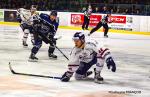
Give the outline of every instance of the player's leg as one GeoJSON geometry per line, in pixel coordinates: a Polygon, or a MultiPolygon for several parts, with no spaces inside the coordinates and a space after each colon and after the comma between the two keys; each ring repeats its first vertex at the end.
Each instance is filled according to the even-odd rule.
{"type": "Polygon", "coordinates": [[[85,29],[86,21],[87,23],[87,18],[88,17],[84,16],[84,20],[82,26],[83,31],[85,29]]]}
{"type": "Polygon", "coordinates": [[[87,21],[85,29],[88,30],[89,23],[90,19],[88,18],[87,17],[87,21]]]}
{"type": "Polygon", "coordinates": [[[23,46],[28,46],[27,42],[26,44],[28,36],[29,32],[29,29],[26,28],[28,28],[26,24],[24,23],[19,26],[22,28],[22,29],[24,33],[22,41],[23,41],[23,46]]]}
{"type": "Polygon", "coordinates": [[[57,59],[57,57],[54,53],[55,47],[54,45],[56,45],[56,39],[55,41],[54,39],[52,44],[51,42],[48,50],[48,54],[49,58],[52,58],[57,59]]]}
{"type": "Polygon", "coordinates": [[[105,24],[103,24],[104,30],[105,28],[104,33],[104,37],[106,37],[107,39],[108,35],[107,35],[109,28],[107,23],[105,24]]]}
{"type": "Polygon", "coordinates": [[[97,83],[102,83],[104,79],[103,78],[101,75],[101,72],[103,68],[104,64],[104,60],[101,56],[100,57],[98,53],[97,55],[97,59],[96,68],[94,68],[94,73],[95,73],[94,77],[94,81],[97,83]]]}
{"type": "Polygon", "coordinates": [[[34,37],[33,33],[30,33],[31,41],[32,45],[34,45],[35,41],[34,42],[34,37]]]}
{"type": "Polygon", "coordinates": [[[101,29],[102,23],[101,21],[100,21],[95,28],[94,28],[90,31],[89,35],[93,33],[99,29],[100,27],[101,29]]]}
{"type": "Polygon", "coordinates": [[[33,60],[37,61],[39,59],[36,57],[35,56],[39,50],[42,45],[42,39],[38,37],[39,38],[35,39],[35,43],[33,49],[32,47],[31,53],[29,59],[35,61],[33,60]]]}
{"type": "Polygon", "coordinates": [[[29,29],[25,29],[24,31],[23,40],[22,38],[23,42],[23,46],[28,46],[27,41],[28,36],[29,32],[29,29]]]}
{"type": "Polygon", "coordinates": [[[31,26],[30,28],[30,30],[29,28],[30,32],[31,42],[33,46],[35,42],[34,38],[34,36],[33,32],[34,34],[33,29],[31,26]]]}
{"type": "Polygon", "coordinates": [[[85,78],[91,74],[93,73],[90,71],[88,73],[88,71],[93,65],[97,63],[97,60],[96,55],[93,60],[90,62],[89,63],[81,62],[80,63],[79,67],[76,71],[75,75],[75,79],[78,80],[87,79],[85,78]]]}
{"type": "Polygon", "coordinates": [[[97,61],[95,57],[91,62],[87,63],[81,62],[81,64],[80,65],[76,64],[69,64],[68,67],[68,71],[63,74],[61,80],[61,81],[66,82],[68,82],[73,75],[74,72],[77,72],[75,73],[75,77],[77,80],[81,80],[84,79],[91,74],[92,74],[92,72],[87,70],[89,70],[89,67],[90,69],[93,64],[96,64],[97,61]]]}

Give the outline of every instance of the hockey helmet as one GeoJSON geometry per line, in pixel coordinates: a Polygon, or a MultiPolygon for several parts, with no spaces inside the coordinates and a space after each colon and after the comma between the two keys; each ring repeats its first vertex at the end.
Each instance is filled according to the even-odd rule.
{"type": "Polygon", "coordinates": [[[50,15],[57,16],[57,11],[53,10],[52,10],[50,14],[50,15]]]}
{"type": "Polygon", "coordinates": [[[81,40],[83,43],[85,41],[85,37],[84,33],[80,32],[76,32],[73,37],[73,40],[81,40]]]}

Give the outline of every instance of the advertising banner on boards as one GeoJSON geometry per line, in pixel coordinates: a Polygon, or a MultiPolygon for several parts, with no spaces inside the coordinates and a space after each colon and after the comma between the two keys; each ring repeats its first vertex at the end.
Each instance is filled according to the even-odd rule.
{"type": "MultiPolygon", "coordinates": [[[[111,19],[113,22],[114,23],[110,23],[108,24],[111,29],[115,29],[126,30],[132,30],[132,25],[133,21],[131,16],[116,15],[112,15],[111,19]]],[[[70,20],[71,25],[77,26],[81,26],[83,23],[84,19],[84,15],[82,14],[71,14],[71,22],[70,20]]],[[[95,27],[97,24],[101,19],[104,15],[102,14],[92,14],[90,17],[90,22],[89,26],[95,27]]]]}

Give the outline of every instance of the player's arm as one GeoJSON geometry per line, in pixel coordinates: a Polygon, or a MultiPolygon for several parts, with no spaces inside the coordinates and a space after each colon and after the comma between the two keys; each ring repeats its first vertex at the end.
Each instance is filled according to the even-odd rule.
{"type": "Polygon", "coordinates": [[[74,72],[78,69],[79,65],[79,58],[75,48],[74,47],[70,54],[68,66],[68,70],[62,75],[61,81],[66,82],[68,82],[72,76],[74,72]]]}
{"type": "Polygon", "coordinates": [[[56,22],[53,24],[52,24],[45,20],[49,18],[49,15],[42,13],[40,15],[40,21],[44,23],[46,25],[47,25],[51,28],[51,32],[57,33],[56,32],[58,28],[59,24],[60,23],[56,22]]]}
{"type": "Polygon", "coordinates": [[[17,11],[17,14],[20,15],[22,21],[28,21],[28,20],[30,17],[29,10],[27,10],[23,8],[19,8],[17,11]]]}
{"type": "Polygon", "coordinates": [[[21,23],[22,19],[21,20],[19,9],[18,9],[16,14],[17,18],[16,16],[18,22],[21,23]]]}

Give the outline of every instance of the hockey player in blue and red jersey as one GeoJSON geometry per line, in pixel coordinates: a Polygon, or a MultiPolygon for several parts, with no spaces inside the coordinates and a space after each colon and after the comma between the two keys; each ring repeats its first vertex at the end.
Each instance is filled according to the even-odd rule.
{"type": "Polygon", "coordinates": [[[96,46],[98,45],[97,43],[94,39],[94,41],[85,41],[85,35],[81,32],[76,32],[73,37],[73,39],[75,46],[72,50],[70,56],[69,62],[68,65],[68,69],[62,76],[61,81],[66,82],[68,82],[73,75],[74,71],[75,73],[75,79],[78,80],[83,80],[87,78],[92,72],[91,71],[87,71],[94,65],[96,65],[96,68],[94,70],[95,74],[94,77],[94,81],[97,83],[102,83],[103,81],[103,77],[101,75],[102,67],[103,69],[104,63],[106,63],[109,70],[110,68],[112,72],[115,72],[116,70],[116,65],[114,61],[108,48],[100,48],[96,46]]]}
{"type": "Polygon", "coordinates": [[[42,13],[38,16],[40,17],[36,17],[37,19],[34,20],[33,29],[34,27],[34,32],[35,32],[34,34],[35,42],[34,46],[31,51],[31,56],[30,54],[29,60],[33,61],[37,61],[39,59],[36,57],[35,56],[39,50],[42,45],[42,41],[43,41],[47,44],[50,44],[48,51],[48,56],[51,58],[55,58],[56,60],[57,56],[53,54],[54,50],[55,50],[56,40],[55,38],[54,40],[54,37],[58,28],[59,24],[56,20],[57,16],[57,11],[53,10],[54,11],[51,11],[50,15],[44,14],[42,13]]]}

